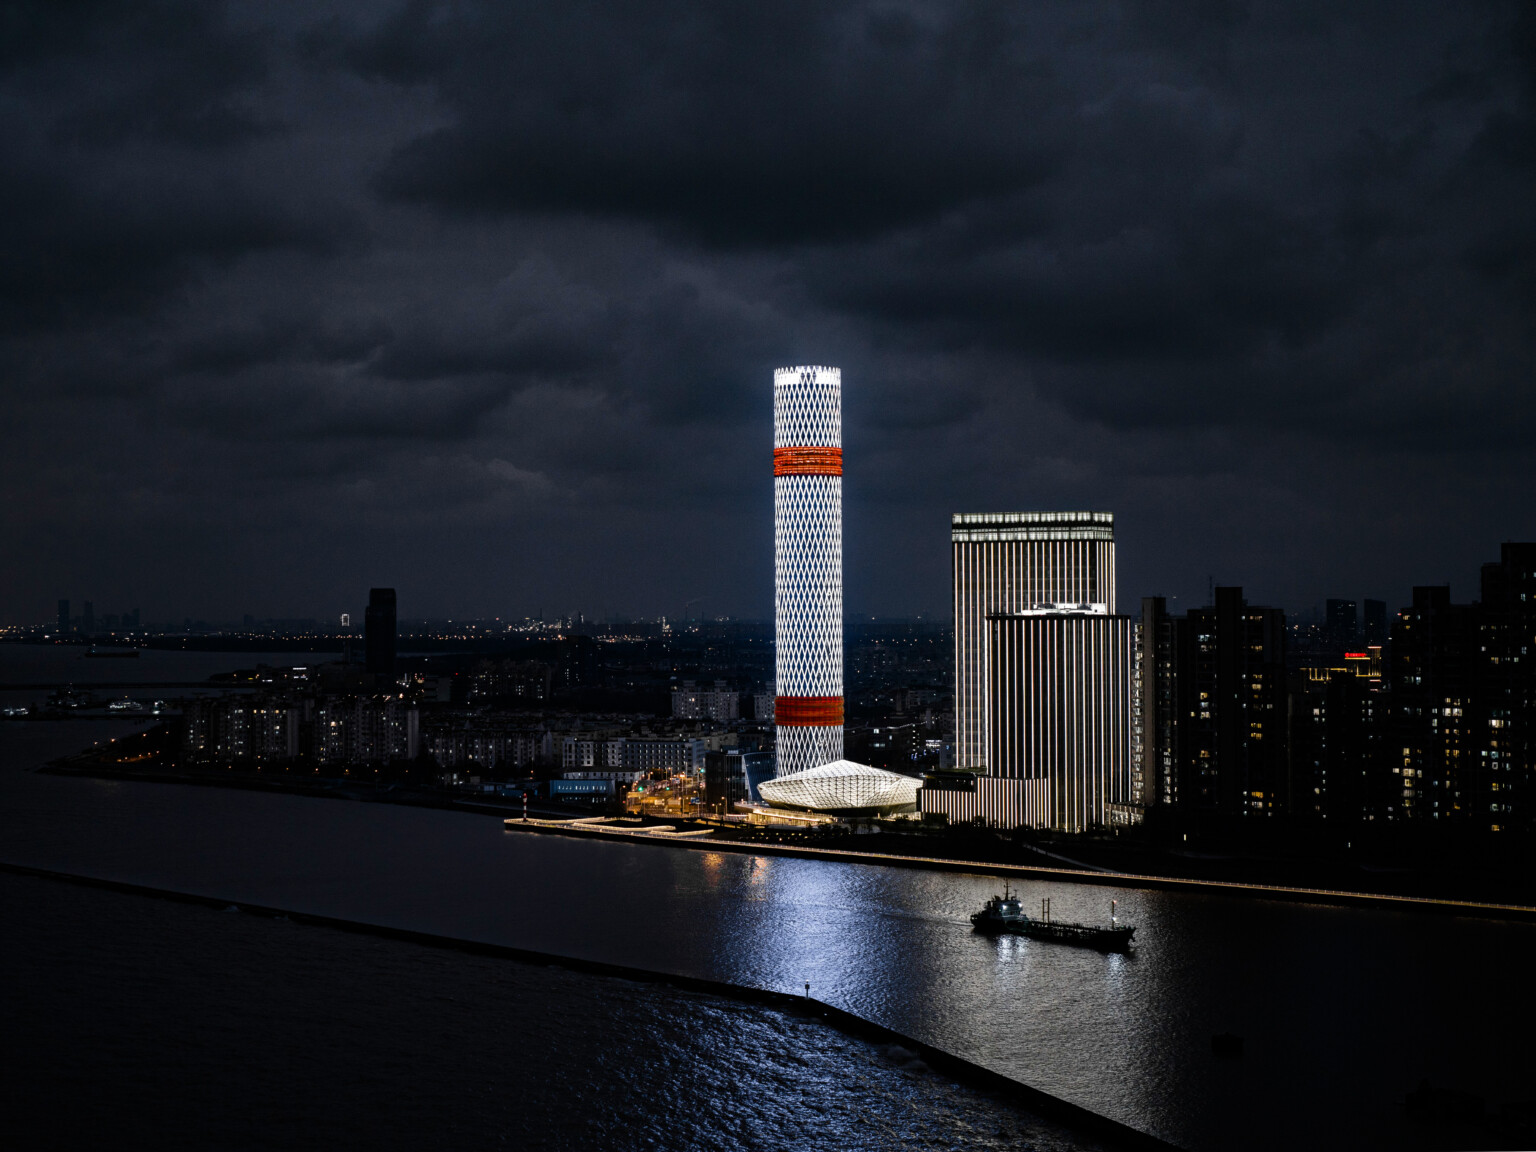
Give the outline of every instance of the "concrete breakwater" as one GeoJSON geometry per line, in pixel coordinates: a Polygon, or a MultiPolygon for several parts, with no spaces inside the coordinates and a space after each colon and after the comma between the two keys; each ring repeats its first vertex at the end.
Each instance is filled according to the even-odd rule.
{"type": "Polygon", "coordinates": [[[879,1044],[893,1045],[916,1055],[931,1068],[973,1088],[998,1096],[1119,1149],[1176,1150],[1173,1144],[1028,1085],[811,996],[514,947],[244,902],[234,903],[224,898],[2,862],[0,871],[64,883],[218,909],[230,909],[260,917],[281,917],[296,923],[529,964],[551,965],[574,971],[644,983],[659,984],[766,1006],[782,1011],[813,1015],[853,1036],[879,1044]]]}

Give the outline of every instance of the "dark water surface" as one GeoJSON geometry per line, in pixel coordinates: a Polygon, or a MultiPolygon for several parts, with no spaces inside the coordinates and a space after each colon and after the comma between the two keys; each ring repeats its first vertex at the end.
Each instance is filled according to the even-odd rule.
{"type": "Polygon", "coordinates": [[[0,1080],[0,1133],[9,1148],[497,1148],[874,1150],[912,1148],[1077,1150],[1101,1147],[988,1095],[957,1086],[903,1050],[850,1038],[818,1020],[673,989],[440,950],[0,873],[0,982],[5,1074],[0,1080]]]}
{"type": "MultiPolygon", "coordinates": [[[[1401,1107],[1404,1094],[1424,1078],[1500,1101],[1530,1098],[1534,1009],[1524,990],[1536,927],[1489,921],[1051,883],[1023,885],[1026,906],[1049,894],[1058,918],[1103,919],[1112,895],[1138,931],[1139,952],[1131,959],[1019,939],[991,940],[973,935],[965,918],[998,886],[984,877],[593,842],[504,831],[499,820],[483,816],[202,788],[79,780],[36,775],[22,767],[87,741],[85,722],[59,726],[65,746],[48,749],[47,725],[0,725],[0,857],[7,861],[786,991],[812,984],[812,995],[1190,1148],[1402,1147],[1419,1139],[1401,1107]],[[1228,1030],[1246,1038],[1245,1056],[1232,1062],[1212,1058],[1210,1036],[1228,1030]]],[[[130,729],[104,720],[88,738],[130,729]]]]}

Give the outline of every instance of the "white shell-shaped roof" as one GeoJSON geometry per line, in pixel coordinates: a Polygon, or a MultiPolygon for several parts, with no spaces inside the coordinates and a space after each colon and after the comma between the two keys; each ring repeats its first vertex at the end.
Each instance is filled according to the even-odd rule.
{"type": "Polygon", "coordinates": [[[905,808],[916,804],[921,781],[915,778],[846,760],[839,760],[759,783],[759,795],[770,804],[827,811],[905,808]]]}

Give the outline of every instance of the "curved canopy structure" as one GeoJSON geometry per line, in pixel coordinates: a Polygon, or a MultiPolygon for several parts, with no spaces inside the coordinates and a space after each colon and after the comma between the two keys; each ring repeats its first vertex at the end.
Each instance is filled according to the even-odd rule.
{"type": "Polygon", "coordinates": [[[916,804],[921,781],[915,778],[846,760],[835,761],[759,783],[759,795],[774,807],[800,808],[829,813],[886,813],[913,809],[916,804]]]}

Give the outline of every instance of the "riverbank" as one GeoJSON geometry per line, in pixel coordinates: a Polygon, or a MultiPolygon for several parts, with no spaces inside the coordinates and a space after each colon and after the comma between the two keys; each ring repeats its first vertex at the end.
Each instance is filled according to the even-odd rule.
{"type": "MultiPolygon", "coordinates": [[[[1437,1136],[1404,1111],[1404,1096],[1422,1082],[1483,1096],[1491,1113],[1512,1116],[1529,1094],[1533,1060],[1518,1040],[1536,1027],[1519,996],[1486,1013],[1458,997],[1424,997],[1425,987],[1518,987],[1536,939],[1536,924],[1376,914],[1360,909],[1047,881],[1020,884],[1031,900],[1051,895],[1060,918],[1087,922],[1107,915],[1111,895],[1139,938],[1133,958],[974,933],[966,917],[1001,886],[995,871],[856,866],[726,851],[669,852],[629,840],[513,833],[501,822],[395,803],[311,804],[302,796],[214,787],[142,787],[28,770],[93,740],[103,749],[127,727],[104,722],[87,737],[0,726],[0,824],[8,862],[225,899],[789,992],[802,991],[1049,1093],[1191,1149],[1418,1147],[1437,1136]],[[1212,1053],[1213,1035],[1243,1036],[1241,1059],[1212,1053]]],[[[855,1042],[815,1022],[780,1015],[784,1044],[693,1023],[662,985],[609,988],[600,981],[549,968],[565,999],[551,1009],[516,965],[170,903],[72,920],[86,888],[37,898],[28,933],[70,925],[67,946],[27,953],[50,990],[46,1015],[81,1023],[67,1036],[142,1035],[166,1016],[134,1007],[141,992],[159,1009],[167,964],[194,1005],[151,1048],[184,1062],[177,1037],[205,1035],[207,973],[232,1011],[258,1010],[237,1044],[213,1054],[233,1075],[232,1107],[253,1090],[318,1108],[303,1089],[320,1084],[328,1108],[335,1068],[363,1101],[369,1082],[394,1083],[392,1067],[455,1070],[395,1099],[402,1109],[453,1098],[439,1113],[456,1134],[463,1100],[495,1099],[513,1120],[556,1099],[581,1114],[601,1110],[610,1135],[653,1117],[654,1142],[546,1141],[544,1146],[847,1148],[854,1152],[930,1144],[924,1136],[858,1139],[871,1103],[882,1120],[887,1095],[826,1096],[834,1064],[820,1055],[855,1042]],[[739,1098],[762,1113],[739,1140],[682,1139],[672,1122],[683,1111],[739,1098]],[[211,952],[192,939],[138,930],[192,917],[227,942],[211,952]],[[631,1003],[652,1022],[632,1046],[602,1025],[611,1013],[622,1033],[631,1003]],[[482,1025],[502,1046],[456,1049],[455,1024],[482,1025]],[[707,1088],[646,1102],[697,1064],[707,1088]],[[551,1060],[523,1060],[539,1013],[551,1060]],[[374,961],[412,970],[414,984],[377,982],[374,961]],[[652,1046],[652,1034],[687,1041],[686,1058],[652,1046]],[[302,1058],[303,1079],[277,1077],[290,1049],[302,1058]],[[756,1068],[748,1091],[713,1070],[756,1068]],[[347,1048],[350,1019],[366,1021],[367,1046],[347,1048]],[[288,986],[324,990],[294,1005],[279,994],[288,986]],[[139,973],[131,987],[104,978],[124,970],[139,973]],[[551,1092],[546,1065],[570,1079],[551,1092]]],[[[158,1079],[130,1074],[127,1047],[89,1067],[121,1101],[158,1079]]],[[[714,1015],[763,1032],[755,1009],[722,1000],[714,1015]]],[[[879,851],[884,834],[841,837],[835,848],[879,851]]],[[[994,1139],[943,1141],[967,1152],[1022,1145],[994,1139]]],[[[1086,1152],[1085,1141],[1028,1141],[1051,1152],[1086,1152]]],[[[60,1060],[85,1045],[59,1045],[60,1060]]]]}
{"type": "MultiPolygon", "coordinates": [[[[1237,895],[1292,902],[1390,908],[1536,923],[1536,906],[1522,899],[1503,898],[1505,891],[1524,895],[1525,886],[1513,882],[1498,887],[1451,876],[1434,885],[1416,884],[1404,873],[1361,871],[1364,881],[1340,868],[1278,873],[1252,867],[1253,862],[1216,855],[1109,852],[1101,863],[1073,858],[1035,844],[1012,843],[985,828],[888,830],[872,836],[830,836],[735,826],[728,829],[692,821],[648,823],[642,830],[633,821],[593,819],[591,810],[535,801],[525,808],[522,801],[458,792],[417,783],[270,771],[183,768],[174,762],[152,730],[49,762],[37,771],[47,774],[243,790],[416,807],[497,816],[514,826],[578,836],[628,836],[643,842],[765,856],[784,856],[937,871],[1042,879],[1124,888],[1237,895]],[[523,826],[520,818],[525,812],[540,819],[523,826]]],[[[1074,845],[1074,855],[1119,848],[1117,843],[1074,845]]]]}
{"type": "Polygon", "coordinates": [[[590,817],[559,820],[509,818],[503,824],[508,831],[596,838],[622,838],[630,842],[685,849],[824,860],[848,863],[1069,882],[1113,887],[1250,896],[1291,902],[1368,907],[1536,923],[1536,907],[1531,906],[1325,889],[1298,888],[1060,867],[983,862],[870,851],[736,841],[700,833],[660,832],[590,817]]]}
{"type": "Polygon", "coordinates": [[[936,871],[1061,881],[1113,887],[1245,896],[1290,902],[1378,908],[1536,923],[1536,906],[1507,902],[1470,900],[1335,888],[1294,886],[1134,872],[920,855],[910,851],[890,852],[733,840],[698,832],[680,835],[667,823],[644,830],[544,804],[531,804],[527,810],[535,819],[523,822],[521,803],[472,800],[446,793],[405,786],[384,786],[342,779],[283,778],[261,773],[209,773],[111,768],[84,755],[55,761],[37,770],[47,774],[280,793],[315,798],[393,804],[500,817],[508,829],[580,837],[624,838],[644,844],[765,856],[777,856],[936,871]]]}
{"type": "Polygon", "coordinates": [[[426,947],[649,984],[659,984],[817,1018],[851,1036],[877,1044],[894,1045],[916,1055],[930,1067],[968,1086],[1001,1098],[1116,1148],[1166,1151],[1177,1146],[1069,1102],[811,996],[495,944],[255,904],[231,904],[228,899],[0,862],[0,872],[185,904],[236,911],[253,916],[415,944],[426,947]]]}
{"type": "MultiPolygon", "coordinates": [[[[102,762],[93,751],[53,760],[35,769],[39,774],[146,783],[167,784],[301,796],[311,798],[391,804],[505,817],[525,810],[520,800],[470,799],[448,791],[397,783],[378,783],[359,779],[237,771],[180,771],[152,764],[148,767],[113,766],[102,762]]],[[[527,807],[528,812],[559,819],[572,817],[571,809],[534,802],[527,807]]]]}

